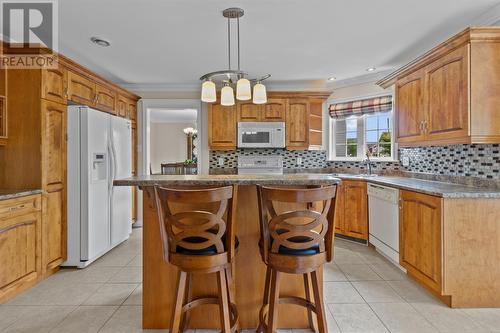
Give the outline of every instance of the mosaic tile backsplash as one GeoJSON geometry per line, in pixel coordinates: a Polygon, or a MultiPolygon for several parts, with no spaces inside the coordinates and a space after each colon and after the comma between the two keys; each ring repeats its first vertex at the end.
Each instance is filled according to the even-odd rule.
{"type": "MultiPolygon", "coordinates": [[[[500,180],[500,144],[489,144],[487,145],[454,145],[437,147],[399,148],[399,158],[409,157],[410,165],[406,167],[398,162],[373,162],[373,172],[388,171],[402,171],[437,174],[451,176],[469,176],[500,180]]],[[[366,169],[366,165],[361,162],[326,161],[326,151],[288,151],[284,149],[240,149],[233,151],[210,151],[210,168],[233,169],[237,167],[238,156],[247,155],[282,155],[285,169],[314,169],[330,167],[332,168],[360,170],[366,169]],[[302,165],[298,166],[296,162],[296,157],[302,157],[302,165]],[[224,158],[224,166],[218,166],[218,158],[224,158]]]]}

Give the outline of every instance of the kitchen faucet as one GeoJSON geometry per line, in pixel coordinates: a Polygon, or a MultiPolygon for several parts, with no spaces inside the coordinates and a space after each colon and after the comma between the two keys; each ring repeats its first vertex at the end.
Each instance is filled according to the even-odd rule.
{"type": "Polygon", "coordinates": [[[370,158],[370,154],[371,152],[372,151],[368,150],[366,152],[366,158],[363,162],[367,165],[368,173],[368,175],[371,175],[372,173],[372,166],[370,158]]]}

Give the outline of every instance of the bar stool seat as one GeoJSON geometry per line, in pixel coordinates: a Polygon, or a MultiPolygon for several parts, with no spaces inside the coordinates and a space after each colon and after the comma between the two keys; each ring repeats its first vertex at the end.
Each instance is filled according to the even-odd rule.
{"type": "Polygon", "coordinates": [[[237,196],[237,186],[232,186],[204,189],[174,189],[155,186],[155,198],[163,250],[164,261],[178,267],[178,274],[176,292],[176,296],[173,302],[170,326],[170,333],[176,333],[187,329],[189,320],[189,311],[198,306],[210,304],[215,304],[219,306],[222,333],[231,333],[239,330],[239,316],[234,302],[235,298],[235,289],[232,274],[232,266],[235,254],[239,243],[235,234],[235,211],[237,196]],[[191,278],[193,273],[200,274],[206,274],[215,273],[217,278],[218,295],[206,297],[191,297],[191,278]]]}
{"type": "Polygon", "coordinates": [[[317,271],[326,263],[333,259],[334,210],[335,204],[336,186],[304,189],[277,188],[258,186],[260,220],[261,224],[261,239],[259,243],[262,258],[267,267],[263,303],[259,314],[260,320],[257,332],[275,333],[277,329],[277,304],[292,304],[304,307],[307,311],[310,329],[315,330],[312,313],[317,316],[318,329],[320,333],[327,333],[327,327],[324,303],[317,271]],[[282,273],[297,274],[303,274],[305,298],[297,296],[280,297],[279,292],[280,280],[282,273]],[[276,202],[293,203],[301,207],[294,211],[278,212],[274,204],[276,202]],[[309,290],[312,285],[313,293],[309,290]]]}

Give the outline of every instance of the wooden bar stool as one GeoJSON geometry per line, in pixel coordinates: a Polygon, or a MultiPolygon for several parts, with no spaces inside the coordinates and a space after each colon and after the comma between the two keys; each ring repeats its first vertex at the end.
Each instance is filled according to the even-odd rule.
{"type": "Polygon", "coordinates": [[[178,267],[177,291],[173,304],[170,327],[170,333],[177,333],[187,328],[189,311],[198,305],[215,304],[219,305],[221,327],[223,333],[238,331],[238,315],[234,301],[235,297],[231,266],[237,246],[235,232],[235,225],[237,194],[237,187],[230,186],[207,189],[172,189],[155,186],[156,204],[163,248],[164,261],[178,267]],[[204,274],[215,273],[217,277],[218,297],[200,297],[191,299],[191,276],[195,272],[204,274]]]}
{"type": "Polygon", "coordinates": [[[273,333],[277,331],[277,304],[294,304],[307,308],[310,329],[315,330],[312,312],[317,315],[318,329],[320,333],[328,333],[323,298],[319,281],[317,271],[324,263],[331,261],[333,257],[334,225],[334,214],[336,186],[330,186],[305,189],[275,188],[258,186],[261,233],[260,249],[263,260],[267,266],[263,303],[260,313],[260,322],[257,331],[273,333]],[[305,293],[305,298],[296,296],[288,297],[279,297],[280,279],[282,273],[303,274],[305,293]],[[297,204],[298,210],[277,213],[276,207],[277,203],[297,204]],[[310,279],[312,284],[313,298],[310,291],[310,279]]]}

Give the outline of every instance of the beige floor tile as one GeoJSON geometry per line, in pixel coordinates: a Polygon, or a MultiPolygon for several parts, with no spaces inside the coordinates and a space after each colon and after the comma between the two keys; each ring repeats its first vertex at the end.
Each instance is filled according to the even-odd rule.
{"type": "Polygon", "coordinates": [[[360,295],[356,290],[351,284],[350,282],[324,282],[324,297],[325,303],[364,303],[364,301],[360,295]]]}
{"type": "MultiPolygon", "coordinates": [[[[99,332],[106,333],[130,333],[142,332],[146,331],[142,329],[142,306],[121,306],[106,323],[99,332]]],[[[162,330],[156,330],[153,332],[164,333],[168,332],[167,328],[162,330]]]]}
{"type": "Polygon", "coordinates": [[[52,330],[49,332],[54,333],[66,333],[70,332],[75,333],[91,333],[98,332],[99,330],[113,314],[117,310],[118,306],[79,306],[72,312],[60,323],[52,330]]]}
{"type": "Polygon", "coordinates": [[[349,281],[364,281],[377,280],[381,280],[381,278],[376,272],[372,270],[368,264],[338,264],[338,266],[345,275],[349,281]]]}
{"type": "Polygon", "coordinates": [[[27,306],[14,306],[0,305],[0,332],[1,332],[17,320],[23,317],[25,313],[29,313],[31,307],[27,306]]]}
{"type": "Polygon", "coordinates": [[[369,333],[388,332],[382,323],[377,317],[370,307],[366,304],[329,304],[329,308],[333,316],[341,331],[341,332],[358,333],[369,333]]]}
{"type": "Polygon", "coordinates": [[[352,282],[353,285],[367,303],[374,302],[402,302],[403,300],[390,286],[386,281],[361,281],[357,282],[352,282]]]}
{"type": "Polygon", "coordinates": [[[52,282],[42,281],[42,282],[27,290],[17,296],[8,303],[10,305],[80,305],[101,286],[101,284],[87,283],[62,283],[56,284],[52,282]]]}
{"type": "Polygon", "coordinates": [[[361,251],[358,253],[365,262],[365,263],[374,264],[379,264],[388,263],[388,260],[386,259],[376,251],[372,249],[367,249],[369,250],[361,251]]]}
{"type": "Polygon", "coordinates": [[[478,332],[484,329],[477,324],[460,309],[453,309],[444,304],[432,303],[426,302],[428,303],[412,303],[411,305],[421,314],[434,326],[441,332],[478,332]]]}
{"type": "Polygon", "coordinates": [[[326,309],[325,310],[327,322],[328,329],[328,333],[340,333],[341,331],[331,312],[328,307],[328,305],[326,305],[326,309]]]}
{"type": "Polygon", "coordinates": [[[336,264],[340,264],[344,263],[349,264],[363,264],[367,262],[361,257],[361,256],[354,252],[348,250],[340,251],[336,250],[335,252],[334,250],[334,261],[336,264]]]}
{"type": "Polygon", "coordinates": [[[65,268],[61,270],[47,279],[48,282],[63,283],[67,282],[74,283],[103,283],[107,282],[110,278],[120,270],[120,267],[104,267],[91,265],[87,267],[82,269],[69,269],[65,268]]]}
{"type": "Polygon", "coordinates": [[[124,305],[142,305],[142,284],[140,284],[132,293],[126,300],[124,303],[124,305]]]}
{"type": "Polygon", "coordinates": [[[130,284],[121,283],[117,284],[104,284],[82,304],[87,305],[119,305],[123,304],[126,299],[131,295],[133,291],[137,288],[138,284],[130,284]]]}
{"type": "Polygon", "coordinates": [[[24,310],[19,310],[23,312],[22,317],[17,319],[14,323],[7,327],[2,333],[34,333],[32,332],[41,333],[48,332],[58,324],[71,312],[76,308],[72,306],[26,306],[24,310]]]}
{"type": "Polygon", "coordinates": [[[108,283],[141,283],[142,281],[142,267],[123,267],[119,272],[112,277],[108,283]]]}
{"type": "Polygon", "coordinates": [[[485,308],[479,309],[463,309],[464,312],[477,323],[493,332],[500,332],[500,308],[485,308]]]}
{"type": "Polygon", "coordinates": [[[125,266],[133,260],[136,255],[136,253],[122,253],[115,251],[111,251],[113,252],[108,253],[102,257],[91,265],[98,266],[124,267],[125,266]]]}
{"type": "Polygon", "coordinates": [[[142,267],[143,265],[142,254],[137,254],[131,262],[129,262],[127,266],[132,267],[142,267]]]}
{"type": "Polygon", "coordinates": [[[344,274],[335,263],[332,262],[325,265],[323,269],[323,280],[326,281],[332,282],[333,281],[347,281],[347,277],[344,274]]]}
{"type": "Polygon", "coordinates": [[[400,269],[393,264],[388,262],[381,262],[379,263],[373,263],[369,264],[372,269],[384,280],[404,280],[408,279],[405,273],[400,269]]]}
{"type": "Polygon", "coordinates": [[[371,303],[370,306],[387,328],[393,333],[436,333],[439,331],[434,327],[408,303],[371,303]]]}
{"type": "Polygon", "coordinates": [[[422,287],[418,285],[414,282],[410,280],[404,280],[400,281],[386,281],[405,301],[410,302],[429,302],[434,303],[439,302],[433,295],[422,287]]]}

